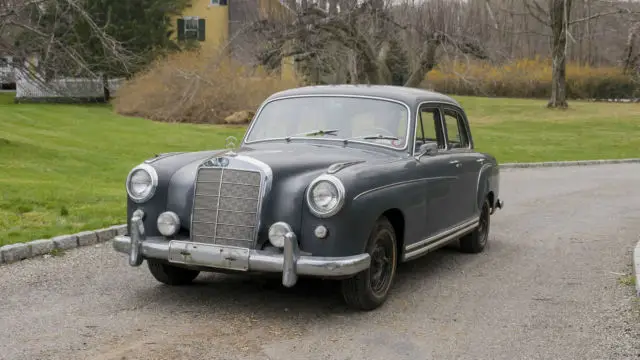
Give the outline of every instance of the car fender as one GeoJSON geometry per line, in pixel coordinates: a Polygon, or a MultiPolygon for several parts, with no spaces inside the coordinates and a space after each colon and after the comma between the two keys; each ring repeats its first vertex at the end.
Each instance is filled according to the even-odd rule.
{"type": "MultiPolygon", "coordinates": [[[[479,171],[478,175],[476,195],[477,196],[476,207],[476,213],[480,214],[483,202],[489,192],[493,190],[492,180],[493,178],[493,171],[496,165],[492,163],[483,164],[479,171]]],[[[493,204],[490,205],[493,206],[493,204]]]]}

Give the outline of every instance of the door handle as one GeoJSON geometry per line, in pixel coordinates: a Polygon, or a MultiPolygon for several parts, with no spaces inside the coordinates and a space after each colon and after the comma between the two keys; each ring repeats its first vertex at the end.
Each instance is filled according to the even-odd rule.
{"type": "Polygon", "coordinates": [[[456,166],[456,167],[460,167],[461,165],[460,161],[458,160],[453,160],[448,163],[453,164],[457,165],[456,166]]]}

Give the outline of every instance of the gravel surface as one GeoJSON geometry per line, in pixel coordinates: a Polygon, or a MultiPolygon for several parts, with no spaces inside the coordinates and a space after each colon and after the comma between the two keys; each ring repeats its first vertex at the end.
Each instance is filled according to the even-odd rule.
{"type": "Polygon", "coordinates": [[[636,359],[640,358],[640,317],[632,286],[619,284],[620,275],[631,271],[631,253],[640,233],[640,164],[582,167],[503,170],[501,184],[505,208],[492,217],[490,244],[485,254],[467,256],[447,247],[401,267],[391,298],[385,306],[371,313],[353,313],[344,307],[334,283],[308,280],[291,289],[280,288],[278,280],[207,274],[201,275],[194,286],[178,288],[163,287],[150,276],[145,264],[139,268],[128,267],[126,256],[113,252],[110,243],[72,250],[60,257],[32,259],[0,268],[0,359],[180,359],[184,358],[239,359],[636,359]]]}

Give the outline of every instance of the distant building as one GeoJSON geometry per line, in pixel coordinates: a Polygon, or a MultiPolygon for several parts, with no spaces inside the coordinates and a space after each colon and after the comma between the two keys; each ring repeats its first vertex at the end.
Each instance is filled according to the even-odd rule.
{"type": "MultiPolygon", "coordinates": [[[[178,42],[197,41],[201,48],[216,49],[229,54],[234,60],[249,64],[255,62],[255,50],[263,39],[246,31],[246,27],[255,21],[268,18],[288,16],[293,13],[282,1],[276,0],[193,0],[191,5],[186,8],[181,15],[175,18],[175,37],[178,42]]],[[[294,77],[295,73],[291,59],[284,59],[281,74],[285,77],[294,77]]]]}

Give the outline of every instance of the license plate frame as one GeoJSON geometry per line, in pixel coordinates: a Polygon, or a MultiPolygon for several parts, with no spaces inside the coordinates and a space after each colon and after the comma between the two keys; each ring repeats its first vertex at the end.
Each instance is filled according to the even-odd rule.
{"type": "Polygon", "coordinates": [[[193,266],[200,266],[212,268],[241,271],[249,271],[249,258],[250,250],[246,248],[200,243],[185,241],[172,240],[169,244],[169,253],[168,262],[193,266]]]}

